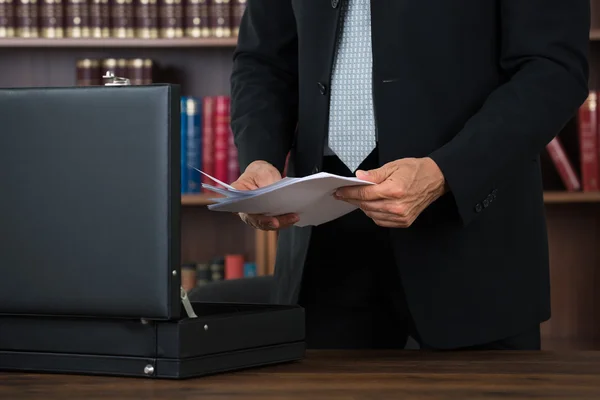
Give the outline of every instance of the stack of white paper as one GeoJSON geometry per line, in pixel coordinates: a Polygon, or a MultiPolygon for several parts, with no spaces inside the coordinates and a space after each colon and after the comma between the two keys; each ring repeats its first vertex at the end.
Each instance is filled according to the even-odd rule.
{"type": "Polygon", "coordinates": [[[373,183],[350,177],[344,177],[323,172],[300,178],[293,178],[287,177],[271,185],[253,190],[238,190],[201,171],[200,172],[225,188],[221,188],[206,184],[201,186],[226,197],[211,199],[216,203],[208,206],[210,210],[229,212],[255,214],[261,214],[272,216],[294,213],[300,217],[295,226],[316,226],[340,217],[358,208],[346,202],[334,198],[333,193],[339,188],[347,186],[368,185],[373,183]]]}

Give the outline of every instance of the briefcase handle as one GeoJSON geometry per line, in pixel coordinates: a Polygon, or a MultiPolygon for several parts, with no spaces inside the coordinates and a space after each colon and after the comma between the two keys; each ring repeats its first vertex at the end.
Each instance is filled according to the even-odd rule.
{"type": "Polygon", "coordinates": [[[120,77],[115,76],[113,71],[107,71],[103,77],[102,77],[105,82],[104,86],[124,86],[131,85],[131,83],[129,79],[128,78],[120,77]]]}

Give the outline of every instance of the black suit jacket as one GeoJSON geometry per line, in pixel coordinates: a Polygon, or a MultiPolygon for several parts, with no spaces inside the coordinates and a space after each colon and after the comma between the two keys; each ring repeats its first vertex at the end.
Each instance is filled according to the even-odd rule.
{"type": "MultiPolygon", "coordinates": [[[[550,317],[548,253],[539,153],[572,117],[588,95],[589,0],[372,0],[373,82],[381,164],[405,157],[431,157],[443,171],[451,192],[432,204],[410,228],[393,230],[394,245],[413,317],[424,341],[433,346],[448,347],[466,345],[514,334],[550,317]]],[[[290,175],[302,176],[319,171],[327,133],[329,86],[340,6],[338,0],[249,0],[242,22],[232,75],[232,124],[242,169],[255,160],[266,160],[282,170],[286,155],[290,150],[290,175]]],[[[277,257],[278,302],[296,302],[310,228],[294,228],[281,232],[277,257]]]]}

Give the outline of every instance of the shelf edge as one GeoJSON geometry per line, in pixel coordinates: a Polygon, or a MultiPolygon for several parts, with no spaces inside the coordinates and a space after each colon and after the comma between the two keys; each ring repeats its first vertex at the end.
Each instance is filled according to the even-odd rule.
{"type": "Polygon", "coordinates": [[[104,39],[86,38],[77,39],[71,38],[48,39],[44,38],[0,38],[0,48],[34,48],[39,47],[62,48],[101,48],[105,47],[112,48],[140,47],[153,48],[173,48],[230,47],[234,47],[237,43],[237,37],[229,38],[187,38],[165,39],[146,39],[134,38],[130,39],[108,38],[104,39]]]}

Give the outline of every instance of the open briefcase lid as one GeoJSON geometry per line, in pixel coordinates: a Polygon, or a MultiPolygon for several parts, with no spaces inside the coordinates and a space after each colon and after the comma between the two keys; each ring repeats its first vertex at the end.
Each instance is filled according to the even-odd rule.
{"type": "Polygon", "coordinates": [[[180,92],[178,86],[166,84],[145,86],[115,86],[0,89],[0,270],[0,314],[138,318],[162,320],[178,319],[185,310],[182,306],[180,279],[180,233],[179,221],[180,199],[180,92]]]}

